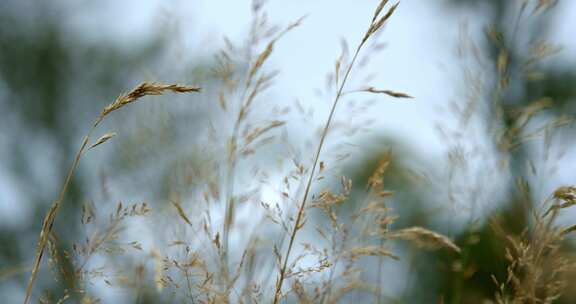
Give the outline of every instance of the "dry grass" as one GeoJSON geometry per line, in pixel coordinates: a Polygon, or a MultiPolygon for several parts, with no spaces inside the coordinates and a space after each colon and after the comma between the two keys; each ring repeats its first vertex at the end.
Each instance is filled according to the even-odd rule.
{"type": "MultiPolygon", "coordinates": [[[[168,85],[146,82],[141,84],[128,93],[120,96],[112,103],[105,107],[102,112],[97,118],[82,141],[73,163],[67,175],[58,199],[51,206],[44,219],[37,247],[35,260],[32,269],[24,301],[25,304],[29,301],[35,279],[36,279],[45,248],[60,206],[62,203],[71,181],[78,166],[81,158],[86,150],[87,145],[95,128],[111,113],[147,95],[160,95],[167,91],[179,93],[192,92],[197,92],[201,89],[195,87],[176,85],[168,85]]],[[[113,136],[109,134],[98,139],[91,147],[94,147],[105,142],[113,136]]]]}
{"type": "MultiPolygon", "coordinates": [[[[350,58],[347,44],[343,43],[342,54],[336,60],[327,86],[332,95],[329,111],[314,141],[312,153],[302,153],[288,144],[286,132],[289,122],[283,115],[292,108],[277,109],[261,103],[265,92],[273,86],[277,72],[268,70],[269,61],[282,37],[302,24],[303,17],[281,29],[270,24],[261,1],[253,1],[250,35],[244,45],[238,46],[225,39],[226,46],[216,55],[216,65],[211,74],[216,80],[214,107],[230,122],[210,126],[198,150],[212,156],[197,163],[183,165],[185,190],[169,184],[168,208],[148,203],[128,204],[118,203],[107,215],[104,207],[88,202],[82,206],[80,221],[90,233],[86,239],[68,246],[60,244],[53,226],[72,179],[84,154],[112,139],[117,134],[109,131],[91,143],[93,132],[108,115],[149,95],[200,92],[198,87],[143,82],[104,108],[84,137],[58,197],[45,216],[24,301],[29,303],[45,250],[50,254],[49,265],[59,278],[64,278],[67,288],[58,303],[76,298],[83,303],[97,303],[98,299],[89,294],[87,286],[94,281],[102,281],[111,288],[122,286],[134,291],[137,302],[146,296],[171,302],[202,303],[251,303],[270,302],[327,303],[348,302],[353,299],[383,303],[388,299],[383,288],[389,278],[383,269],[387,264],[407,259],[398,248],[406,241],[417,249],[438,250],[465,262],[466,246],[422,225],[404,227],[393,207],[394,192],[388,189],[395,161],[392,149],[384,151],[365,183],[360,185],[338,172],[339,166],[349,155],[328,156],[328,139],[338,136],[337,111],[347,96],[371,94],[377,98],[412,100],[410,94],[363,84],[360,88],[347,91],[355,75],[382,46],[377,41],[384,27],[391,21],[400,4],[382,0],[367,20],[368,25],[350,58]],[[151,218],[157,243],[146,247],[140,240],[125,242],[121,233],[130,221],[142,217],[151,218]],[[266,162],[252,159],[263,155],[264,148],[279,143],[288,151],[275,171],[266,162]],[[272,188],[279,198],[274,201],[263,201],[263,188],[272,188]],[[98,256],[112,262],[113,266],[94,267],[93,262],[98,256]],[[271,177],[282,174],[280,181],[271,177]],[[216,152],[226,151],[221,158],[216,152]]],[[[559,213],[576,204],[576,187],[566,186],[558,189],[541,212],[534,212],[534,224],[518,237],[507,233],[495,223],[493,228],[508,241],[506,280],[493,276],[498,291],[493,300],[499,303],[549,303],[558,298],[567,286],[566,274],[571,271],[574,263],[561,249],[567,235],[576,230],[576,226],[561,227],[555,222],[559,213]]],[[[496,88],[490,101],[494,115],[494,144],[503,153],[512,150],[522,143],[569,122],[557,121],[540,129],[527,131],[531,118],[551,105],[547,98],[538,99],[526,108],[514,110],[514,123],[508,128],[502,127],[502,96],[509,85],[510,57],[499,33],[489,30],[488,35],[500,49],[494,67],[498,76],[496,88]]],[[[456,171],[465,170],[467,159],[457,142],[449,146],[450,174],[448,184],[443,186],[451,200],[456,201],[456,171]]],[[[464,128],[474,114],[478,96],[474,96],[464,109],[457,109],[459,127],[464,128]]],[[[538,44],[527,66],[556,52],[556,48],[538,44]]],[[[553,5],[552,1],[538,1],[535,12],[553,5]]],[[[302,116],[307,116],[307,110],[299,102],[294,106],[302,116]]]]}
{"type": "MultiPolygon", "coordinates": [[[[290,234],[288,246],[285,254],[283,257],[283,261],[279,277],[276,283],[276,289],[274,299],[274,303],[278,303],[282,295],[282,286],[287,274],[288,261],[298,232],[303,227],[302,224],[307,201],[315,175],[315,172],[318,165],[321,153],[339,102],[348,79],[360,52],[365,44],[384,24],[392,15],[399,3],[394,4],[382,17],[381,13],[388,1],[385,0],[380,2],[374,13],[372,20],[367,30],[357,48],[349,64],[348,64],[336,95],[333,102],[320,139],[313,161],[308,180],[305,187],[304,194],[299,207],[294,225],[290,234]]],[[[336,71],[336,79],[338,79],[339,69],[340,64],[338,60],[336,71]]]]}
{"type": "Polygon", "coordinates": [[[544,209],[547,205],[551,205],[546,211],[542,210],[533,214],[534,223],[533,227],[527,228],[521,235],[517,236],[507,234],[500,228],[498,223],[494,222],[495,228],[508,242],[505,257],[508,262],[507,275],[504,281],[500,281],[493,276],[494,282],[498,288],[496,303],[553,303],[561,297],[569,284],[568,275],[575,270],[576,264],[574,260],[563,252],[562,248],[566,235],[572,231],[571,227],[565,227],[555,224],[558,215],[563,209],[574,205],[574,186],[559,187],[550,199],[544,205],[544,209]]]}

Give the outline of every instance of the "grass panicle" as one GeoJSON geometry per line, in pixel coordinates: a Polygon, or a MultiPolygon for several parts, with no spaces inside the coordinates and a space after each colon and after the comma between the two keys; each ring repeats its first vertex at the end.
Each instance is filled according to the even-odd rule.
{"type": "MultiPolygon", "coordinates": [[[[78,215],[86,236],[65,245],[53,227],[81,160],[87,152],[111,141],[123,143],[112,131],[92,139],[95,129],[111,114],[148,96],[201,92],[200,87],[146,82],[123,94],[102,109],[81,142],[59,194],[44,217],[33,265],[0,271],[0,277],[32,269],[23,303],[29,303],[44,255],[55,280],[64,287],[57,299],[46,290],[39,301],[97,303],[101,302],[90,287],[101,282],[108,288],[124,288],[132,293],[136,302],[159,301],[194,303],[271,303],[410,302],[413,298],[408,293],[420,288],[419,253],[431,254],[444,273],[441,281],[449,282],[449,290],[439,293],[439,302],[461,303],[468,294],[469,286],[489,277],[486,271],[478,271],[474,245],[490,242],[498,243],[493,257],[502,261],[490,279],[496,284],[481,300],[496,303],[552,303],[565,295],[576,264],[568,250],[576,225],[558,220],[576,205],[576,185],[559,186],[541,206],[535,203],[527,180],[519,178],[513,197],[523,208],[513,217],[523,217],[522,229],[515,230],[495,216],[483,223],[483,202],[491,200],[495,181],[506,183],[515,154],[529,140],[544,137],[544,159],[549,160],[552,131],[575,121],[564,114],[543,122],[557,104],[551,96],[527,96],[524,106],[506,106],[512,88],[519,91],[518,78],[539,81],[540,62],[561,51],[558,46],[539,40],[529,41],[522,51],[511,49],[533,4],[535,14],[552,7],[556,1],[523,0],[510,32],[493,25],[485,31],[492,53],[484,55],[472,41],[458,49],[459,59],[474,61],[465,63],[466,100],[452,103],[447,111],[455,125],[437,127],[446,143],[446,165],[438,174],[415,166],[396,143],[380,145],[376,155],[354,143],[359,133],[374,130],[376,117],[363,118],[377,99],[411,101],[414,96],[371,83],[377,76],[366,68],[387,45],[378,39],[393,15],[396,19],[400,2],[381,0],[367,19],[368,27],[358,35],[358,43],[351,48],[345,40],[340,41],[341,52],[329,69],[323,88],[316,91],[320,97],[327,97],[328,109],[317,132],[308,132],[316,114],[310,101],[273,104],[267,100],[280,74],[270,62],[286,34],[303,24],[304,17],[282,27],[273,25],[264,8],[265,0],[253,0],[249,32],[239,45],[225,37],[206,79],[214,102],[207,104],[197,124],[206,129],[190,145],[169,147],[179,155],[159,161],[162,181],[159,188],[145,189],[154,195],[167,196],[154,203],[131,203],[111,197],[106,176],[100,175],[103,200],[115,202],[107,207],[91,195],[84,200],[78,215]],[[409,271],[403,295],[387,294],[386,289],[396,279],[387,266],[398,261],[409,271]],[[438,233],[448,227],[457,226],[460,217],[473,232],[438,233]],[[488,145],[469,142],[478,132],[486,132],[488,145]],[[437,226],[431,211],[437,212],[453,221],[437,226]],[[306,125],[291,139],[296,114],[306,125]],[[488,76],[472,72],[482,64],[491,67],[488,76]],[[348,167],[356,159],[370,165],[352,168],[348,167]],[[433,195],[427,196],[421,189],[429,186],[433,195]],[[433,205],[446,199],[448,208],[433,205]],[[472,124],[484,120],[486,129],[472,124]],[[408,208],[415,216],[403,217],[408,208]],[[500,169],[506,177],[498,180],[500,169]],[[351,97],[368,98],[359,102],[351,97]],[[396,246],[407,242],[415,246],[396,246]],[[356,152],[366,153],[366,160],[356,152]]],[[[527,172],[533,176],[547,164],[529,158],[527,172]]],[[[147,160],[134,167],[148,171],[147,160]]],[[[109,186],[121,187],[115,179],[109,186]]],[[[126,146],[138,146],[129,140],[126,146]]]]}
{"type": "Polygon", "coordinates": [[[305,188],[303,197],[299,206],[294,224],[288,242],[288,246],[284,255],[281,269],[276,283],[274,299],[275,304],[279,302],[282,296],[282,287],[287,274],[288,261],[289,261],[295,240],[298,233],[301,229],[309,193],[310,193],[316,170],[325,141],[332,123],[337,106],[339,102],[348,79],[362,48],[369,38],[375,34],[391,16],[395,10],[399,3],[393,5],[385,15],[378,19],[380,12],[387,1],[382,1],[376,9],[376,12],[368,29],[358,46],[345,72],[336,95],[332,104],[329,115],[323,128],[319,143],[313,159],[313,162],[305,188]]]}
{"type": "MultiPolygon", "coordinates": [[[[112,103],[105,107],[85,136],[75,157],[73,163],[66,176],[64,183],[57,200],[53,202],[44,219],[35,253],[35,258],[26,291],[24,304],[29,302],[34,282],[38,274],[44,251],[55,220],[56,216],[68,190],[70,184],[79,164],[81,158],[86,150],[88,142],[94,130],[103,120],[107,116],[114,111],[134,102],[147,95],[161,95],[168,91],[178,93],[199,92],[200,88],[196,87],[176,85],[174,84],[170,85],[146,82],[144,82],[128,93],[120,96],[112,103]]],[[[99,139],[92,147],[102,144],[113,136],[111,132],[99,139]]]]}

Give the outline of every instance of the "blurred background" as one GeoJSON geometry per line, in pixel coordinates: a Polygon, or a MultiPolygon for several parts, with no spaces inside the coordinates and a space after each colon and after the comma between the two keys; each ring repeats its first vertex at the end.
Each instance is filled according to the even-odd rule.
{"type": "MultiPolygon", "coordinates": [[[[352,90],[366,84],[407,93],[416,98],[408,101],[360,95],[349,98],[337,113],[337,122],[355,131],[330,138],[327,158],[349,153],[337,170],[352,179],[360,190],[383,152],[392,148],[394,162],[385,179],[386,188],[395,192],[392,207],[400,216],[398,227],[423,226],[452,237],[464,250],[461,258],[441,252],[423,252],[400,247],[410,257],[384,267],[393,280],[384,287],[391,303],[479,303],[494,296],[497,288],[489,276],[505,274],[504,241],[494,234],[487,219],[498,215],[508,232],[519,234],[531,219],[525,197],[517,192],[517,179],[524,178],[530,186],[529,201],[534,207],[545,201],[558,186],[576,184],[576,155],[572,118],[575,112],[576,84],[576,1],[404,0],[380,36],[381,47],[348,86],[352,90]],[[506,50],[507,73],[501,72],[502,50],[506,50]],[[497,116],[492,100],[499,99],[504,110],[497,116]],[[519,117],[527,117],[527,122],[518,128],[519,117]],[[508,132],[501,138],[494,126],[508,132]]],[[[214,56],[225,44],[224,36],[234,43],[242,43],[250,31],[251,1],[239,1],[28,1],[4,0],[0,5],[0,296],[6,304],[22,302],[43,217],[57,195],[83,136],[103,107],[144,80],[199,85],[204,92],[198,95],[156,97],[114,114],[97,132],[98,136],[112,130],[119,136],[90,153],[83,161],[55,223],[59,246],[70,248],[70,243],[88,237],[79,219],[83,203],[105,204],[113,211],[116,201],[146,201],[155,208],[177,189],[191,186],[182,177],[188,163],[194,163],[193,186],[214,168],[200,165],[212,156],[224,154],[225,141],[204,151],[198,147],[213,129],[226,128],[230,119],[217,110],[218,84],[210,72],[217,64],[214,56]]],[[[317,135],[314,131],[324,123],[331,100],[327,77],[340,53],[343,39],[353,48],[364,33],[377,1],[269,0],[265,7],[271,23],[283,26],[305,15],[303,23],[278,42],[267,66],[279,71],[274,84],[266,93],[264,107],[281,109],[299,102],[307,115],[288,114],[282,131],[288,144],[308,163],[317,135]]],[[[88,288],[105,303],[137,301],[126,288],[119,287],[114,291],[97,284],[88,288]]],[[[43,289],[58,295],[65,286],[43,265],[33,296],[39,298],[43,289]]],[[[275,169],[275,155],[286,149],[283,143],[277,143],[252,159],[275,169]]],[[[158,228],[138,219],[125,229],[133,236],[143,236],[158,228]]],[[[569,291],[561,301],[576,302],[576,295],[569,291]]],[[[560,218],[561,223],[574,224],[569,212],[560,218]]],[[[263,192],[262,199],[273,199],[275,191],[263,192]]],[[[146,248],[152,243],[144,237],[138,239],[146,248]]],[[[266,118],[267,111],[256,111],[255,117],[266,118]]]]}

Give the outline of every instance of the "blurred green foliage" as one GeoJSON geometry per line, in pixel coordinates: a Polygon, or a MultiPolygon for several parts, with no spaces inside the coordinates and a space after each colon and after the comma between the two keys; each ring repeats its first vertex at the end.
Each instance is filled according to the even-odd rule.
{"type": "MultiPolygon", "coordinates": [[[[532,197],[526,198],[522,190],[518,190],[515,183],[511,183],[508,197],[497,210],[492,213],[487,221],[472,221],[464,231],[456,237],[456,242],[463,250],[462,255],[458,257],[442,252],[420,252],[414,260],[418,261],[414,270],[418,275],[401,303],[482,303],[486,300],[493,299],[498,289],[490,275],[494,275],[501,282],[506,280],[506,268],[509,264],[504,257],[506,247],[510,245],[505,236],[495,231],[493,225],[496,220],[505,233],[511,236],[519,236],[532,222],[532,207],[537,209],[541,202],[532,202],[532,197]],[[431,290],[430,286],[436,286],[435,290],[431,290]]],[[[451,0],[447,5],[454,5],[473,11],[481,8],[487,12],[488,24],[503,35],[504,47],[508,54],[508,85],[503,91],[501,102],[504,109],[502,121],[506,129],[510,129],[516,118],[512,109],[520,109],[541,98],[551,98],[552,103],[546,112],[550,120],[558,119],[562,115],[574,115],[573,101],[576,97],[576,66],[551,64],[547,61],[536,65],[535,69],[542,77],[536,80],[530,79],[522,73],[527,57],[527,51],[521,41],[549,41],[553,33],[551,25],[557,11],[554,7],[543,13],[534,13],[529,9],[523,13],[519,28],[515,30],[515,19],[510,17],[519,15],[521,1],[479,0],[451,0]]],[[[532,154],[528,143],[523,143],[513,149],[507,151],[510,163],[510,175],[515,180],[528,178],[527,164],[532,154]]],[[[497,81],[499,77],[496,67],[501,48],[496,46],[480,34],[471,38],[477,41],[486,41],[484,45],[480,44],[481,51],[489,54],[493,64],[485,72],[497,81]]],[[[568,293],[557,303],[574,303],[573,295],[568,293]]],[[[489,115],[486,119],[486,125],[490,124],[493,117],[489,115]]],[[[498,84],[495,80],[494,91],[498,84]]],[[[573,134],[572,128],[568,133],[573,134]]]]}

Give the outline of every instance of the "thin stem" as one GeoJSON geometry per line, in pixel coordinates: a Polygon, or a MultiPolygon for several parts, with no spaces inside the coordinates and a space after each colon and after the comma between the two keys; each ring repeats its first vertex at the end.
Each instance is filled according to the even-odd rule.
{"type": "Polygon", "coordinates": [[[190,279],[190,275],[187,269],[185,271],[185,275],[187,282],[188,293],[188,297],[190,298],[192,304],[196,303],[195,302],[194,297],[192,293],[192,285],[190,279]]]}
{"type": "Polygon", "coordinates": [[[78,275],[80,275],[84,268],[88,263],[92,257],[95,252],[108,240],[117,232],[117,228],[120,223],[121,219],[117,217],[112,224],[108,229],[103,237],[98,240],[93,244],[92,244],[87,256],[85,258],[81,265],[79,266],[75,272],[78,275]]]}
{"type": "Polygon", "coordinates": [[[166,91],[171,91],[177,93],[198,92],[200,88],[186,86],[172,85],[168,85],[144,82],[125,95],[119,96],[115,101],[104,108],[91,127],[84,138],[71,167],[68,172],[64,183],[57,200],[53,202],[44,219],[40,235],[38,244],[36,248],[35,258],[29,281],[26,290],[24,304],[29,302],[33,285],[37,276],[40,265],[49,235],[52,230],[56,216],[78,166],[82,155],[86,151],[86,147],[93,132],[106,116],[112,112],[121,108],[126,105],[136,101],[140,98],[149,95],[161,95],[166,91]]]}
{"type": "Polygon", "coordinates": [[[238,119],[234,127],[233,133],[228,144],[229,145],[228,149],[234,149],[234,151],[230,150],[230,154],[228,156],[228,163],[226,181],[226,203],[223,227],[222,240],[222,270],[226,286],[228,283],[228,259],[229,237],[229,233],[231,229],[233,218],[234,217],[233,212],[235,207],[234,200],[234,187],[236,162],[234,158],[236,157],[235,151],[237,144],[237,131],[239,127],[239,121],[238,119]]]}
{"type": "Polygon", "coordinates": [[[97,119],[84,138],[71,167],[68,172],[63,186],[56,201],[52,205],[44,219],[43,225],[40,236],[40,239],[37,247],[35,259],[30,278],[26,290],[24,304],[28,304],[30,298],[33,285],[37,276],[40,265],[49,235],[53,227],[54,222],[60,206],[65,197],[72,179],[79,164],[82,155],[87,145],[88,141],[97,125],[102,121],[103,117],[101,114],[97,119]]]}
{"type": "MultiPolygon", "coordinates": [[[[377,271],[378,271],[377,276],[377,303],[382,303],[382,276],[383,262],[383,258],[381,255],[378,260],[378,264],[377,271]]],[[[382,238],[380,241],[380,247],[382,248],[384,245],[384,241],[382,238]]]]}
{"type": "MultiPolygon", "coordinates": [[[[343,255],[347,240],[347,234],[348,236],[347,232],[342,238],[341,244],[340,245],[340,249],[332,265],[327,283],[327,287],[325,291],[323,292],[322,297],[319,303],[325,303],[329,301],[332,288],[333,284],[332,283],[336,270],[338,264],[343,255]]],[[[336,242],[335,238],[337,237],[333,236],[333,242],[336,242]]]]}
{"type": "Polygon", "coordinates": [[[234,197],[234,192],[237,150],[238,146],[238,135],[242,120],[247,111],[247,93],[249,89],[248,80],[246,86],[242,94],[241,101],[241,105],[232,132],[228,145],[229,152],[228,154],[226,184],[226,203],[222,237],[222,262],[221,269],[225,281],[226,289],[228,290],[230,286],[228,286],[229,272],[228,258],[229,242],[229,234],[233,224],[235,204],[234,197]]]}
{"type": "Polygon", "coordinates": [[[290,236],[290,240],[280,273],[280,277],[276,285],[274,304],[279,302],[281,295],[281,289],[284,279],[285,281],[288,262],[297,233],[300,228],[301,223],[314,176],[319,160],[320,155],[331,124],[335,113],[335,111],[350,73],[356,61],[360,51],[365,42],[365,38],[359,45],[346,71],[346,72],[333,103],[327,120],[322,133],[319,144],[316,151],[312,167],[306,186],[303,198],[300,205],[294,226],[290,236]]]}

